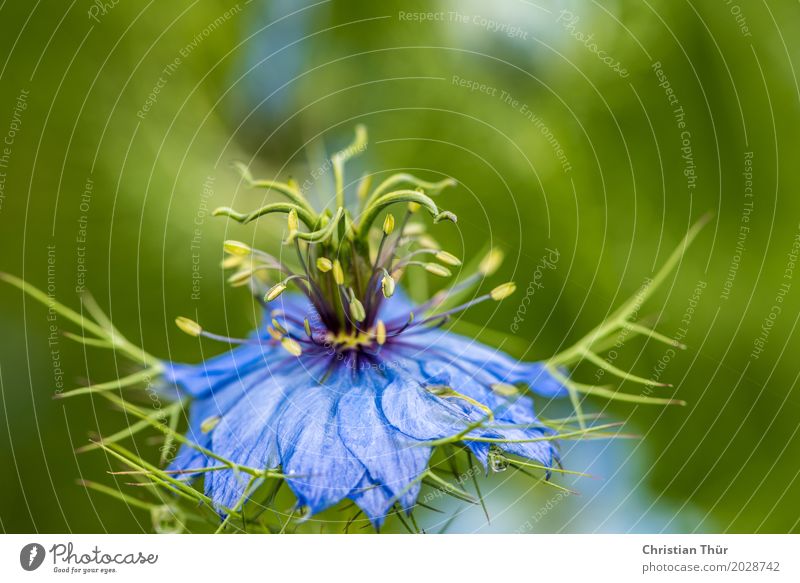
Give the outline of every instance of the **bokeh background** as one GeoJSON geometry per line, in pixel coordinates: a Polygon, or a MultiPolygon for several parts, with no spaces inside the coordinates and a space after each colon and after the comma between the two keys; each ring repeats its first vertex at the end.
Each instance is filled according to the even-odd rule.
{"type": "MultiPolygon", "coordinates": [[[[453,176],[460,184],[440,201],[459,216],[458,227],[436,231],[445,248],[469,258],[493,243],[509,257],[494,283],[515,279],[521,291],[501,305],[471,310],[458,326],[476,326],[487,343],[503,339],[515,356],[546,358],[578,339],[651,276],[694,221],[710,210],[715,215],[665,286],[643,310],[664,333],[681,337],[689,349],[673,355],[661,343],[630,342],[614,362],[676,385],[660,392],[688,401],[687,407],[645,407],[589,400],[586,408],[624,422],[640,439],[564,444],[565,466],[597,475],[597,479],[560,480],[580,494],[567,496],[510,472],[481,479],[492,521],[488,525],[481,510],[440,501],[455,532],[797,532],[800,518],[800,395],[797,388],[800,273],[796,267],[800,224],[800,86],[795,65],[800,57],[800,5],[793,1],[726,1],[559,2],[544,0],[405,2],[251,0],[61,2],[7,0],[0,10],[0,270],[21,276],[77,309],[79,286],[85,285],[129,337],[157,355],[192,362],[202,358],[197,341],[174,329],[175,315],[196,315],[210,328],[243,335],[253,324],[254,310],[246,291],[227,289],[219,265],[226,236],[274,244],[281,229],[267,220],[245,229],[207,215],[219,205],[256,206],[262,195],[243,188],[229,162],[244,159],[263,177],[309,179],[328,151],[348,143],[357,122],[369,126],[370,144],[355,169],[411,170],[425,177],[453,176]],[[537,272],[540,259],[555,250],[558,262],[537,272]],[[520,321],[517,311],[526,292],[530,302],[520,321]]],[[[127,489],[106,472],[119,468],[99,452],[75,455],[91,434],[117,430],[126,420],[102,399],[52,400],[56,387],[112,378],[127,366],[106,353],[82,348],[51,332],[47,310],[6,285],[0,287],[0,464],[0,529],[9,532],[151,532],[149,514],[79,486],[81,477],[127,489]]],[[[596,381],[598,369],[586,366],[578,376],[596,381]]],[[[139,447],[157,457],[157,444],[143,440],[139,447]]],[[[324,194],[327,180],[312,180],[313,188],[324,194]]],[[[204,342],[203,355],[222,349],[204,342]]]]}

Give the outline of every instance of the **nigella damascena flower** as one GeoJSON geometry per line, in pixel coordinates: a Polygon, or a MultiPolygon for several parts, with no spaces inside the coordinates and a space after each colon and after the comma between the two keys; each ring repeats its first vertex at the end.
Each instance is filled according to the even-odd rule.
{"type": "MultiPolygon", "coordinates": [[[[264,325],[237,348],[200,364],[165,364],[165,377],[192,399],[188,438],[200,448],[185,444],[169,469],[186,475],[218,464],[205,450],[238,465],[279,470],[307,513],[317,513],[347,498],[355,502],[377,527],[395,505],[409,512],[414,506],[435,444],[452,442],[464,445],[487,469],[505,470],[506,454],[519,456],[549,470],[558,461],[551,430],[537,419],[527,390],[546,396],[560,395],[565,389],[541,363],[520,363],[499,351],[442,328],[453,315],[479,302],[501,300],[515,292],[510,282],[459,305],[447,307],[449,301],[470,292],[500,265],[500,253],[491,251],[477,269],[455,286],[416,306],[403,291],[402,282],[412,269],[446,278],[462,261],[438,247],[416,216],[427,210],[436,222],[457,220],[452,213],[440,211],[428,193],[436,193],[453,182],[428,183],[406,174],[392,175],[369,193],[369,184],[361,184],[355,209],[345,206],[342,176],[344,161],[365,145],[365,131],[359,127],[355,144],[332,158],[337,187],[335,210],[317,213],[294,185],[253,180],[245,168],[240,168],[249,184],[281,191],[291,203],[273,203],[248,214],[224,208],[215,211],[245,224],[271,212],[287,213],[286,258],[278,258],[240,242],[227,241],[225,266],[236,269],[231,282],[250,285],[264,304],[264,325]],[[405,207],[399,222],[392,213],[399,204],[405,207]]],[[[230,468],[205,475],[205,492],[220,510],[235,509],[246,496],[250,477],[230,468]]],[[[177,324],[189,334],[213,336],[191,321],[181,317],[177,324]]]]}
{"type": "MultiPolygon", "coordinates": [[[[244,506],[266,479],[286,480],[304,517],[348,500],[352,500],[377,528],[390,512],[413,510],[423,481],[459,498],[471,496],[429,467],[434,448],[447,443],[464,449],[488,470],[501,471],[510,466],[544,471],[546,478],[560,469],[555,439],[615,436],[607,431],[617,424],[586,425],[593,418],[582,413],[582,398],[587,395],[638,403],[682,403],[667,397],[633,394],[573,381],[567,368],[584,360],[625,381],[656,387],[669,386],[622,370],[600,356],[603,351],[638,334],[680,348],[681,344],[634,321],[640,307],[674,268],[705,221],[693,226],[662,268],[628,300],[578,342],[543,363],[517,361],[502,352],[446,329],[451,317],[478,303],[503,300],[516,290],[511,282],[481,293],[485,278],[497,271],[503,255],[492,249],[473,270],[461,269],[461,260],[440,247],[427,230],[427,223],[456,222],[453,213],[440,210],[432,198],[454,181],[427,182],[409,174],[394,174],[373,187],[369,178],[362,179],[349,201],[344,189],[344,163],[366,147],[366,130],[358,126],[354,143],[331,158],[334,187],[329,208],[314,209],[296,183],[255,180],[244,165],[237,165],[248,186],[271,190],[285,198],[244,214],[224,207],[213,213],[247,224],[273,212],[287,216],[283,252],[276,256],[238,241],[226,241],[223,268],[234,270],[227,280],[234,286],[249,286],[263,307],[263,324],[246,339],[234,339],[208,332],[198,323],[180,316],[175,322],[183,332],[236,345],[231,350],[195,365],[165,362],[128,342],[89,296],[82,297],[85,312],[77,313],[12,275],[0,276],[83,329],[83,335],[67,335],[91,347],[107,347],[143,365],[144,369],[116,380],[58,394],[62,397],[90,393],[104,397],[141,421],[82,449],[103,448],[109,455],[177,495],[225,516],[221,529],[234,514],[247,522],[244,506]],[[182,446],[165,471],[119,444],[151,425],[182,446]],[[178,398],[162,410],[148,411],[116,393],[144,382],[152,398],[155,376],[178,398]],[[447,278],[459,267],[456,283],[415,304],[403,290],[408,278],[418,274],[447,278]],[[531,396],[556,397],[568,394],[576,415],[562,420],[539,420],[531,396]],[[190,425],[184,436],[173,425],[188,401],[190,425]],[[187,484],[202,478],[205,495],[187,484]]],[[[169,504],[150,509],[158,520],[176,514],[169,504]]]]}

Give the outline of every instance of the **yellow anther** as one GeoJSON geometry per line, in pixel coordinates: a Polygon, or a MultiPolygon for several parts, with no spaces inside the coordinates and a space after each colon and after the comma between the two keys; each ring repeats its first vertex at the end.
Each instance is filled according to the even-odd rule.
{"type": "Polygon", "coordinates": [[[334,280],[337,285],[343,285],[344,281],[344,275],[341,264],[338,259],[334,260],[332,269],[334,280]]]}
{"type": "Polygon", "coordinates": [[[490,386],[492,391],[501,396],[508,397],[515,396],[519,394],[519,389],[515,386],[510,384],[504,383],[496,383],[491,385],[490,386]]]}
{"type": "Polygon", "coordinates": [[[176,324],[180,330],[189,335],[195,337],[199,336],[202,332],[202,327],[196,322],[188,318],[184,317],[179,317],[174,320],[176,324]]]}
{"type": "Polygon", "coordinates": [[[286,283],[278,283],[269,289],[265,296],[266,301],[268,302],[272,301],[281,295],[287,288],[286,283]]]}
{"type": "Polygon", "coordinates": [[[502,263],[505,254],[498,248],[493,248],[488,252],[479,265],[479,272],[484,275],[487,276],[491,275],[496,272],[502,263]]]}
{"type": "Polygon", "coordinates": [[[300,356],[302,352],[302,348],[294,339],[287,337],[283,337],[281,340],[281,344],[284,349],[291,354],[295,356],[300,356]]]}
{"type": "Polygon", "coordinates": [[[462,262],[456,257],[450,253],[445,251],[439,251],[435,256],[437,260],[448,265],[455,266],[460,266],[462,262]]]}
{"type": "Polygon", "coordinates": [[[231,255],[240,256],[244,256],[248,255],[252,252],[252,248],[244,243],[238,241],[232,240],[228,240],[223,243],[223,248],[225,252],[231,255]]]}
{"type": "Polygon", "coordinates": [[[425,263],[425,269],[430,273],[442,277],[449,277],[451,274],[450,270],[438,264],[432,263],[425,263]]]}
{"type": "Polygon", "coordinates": [[[208,433],[214,429],[218,425],[222,418],[218,415],[214,415],[207,418],[202,421],[200,427],[202,433],[208,433]]]}
{"type": "Polygon", "coordinates": [[[386,328],[384,323],[382,320],[378,320],[375,331],[375,337],[379,346],[385,344],[386,338],[386,328]]]}
{"type": "Polygon", "coordinates": [[[319,257],[316,261],[316,267],[320,272],[325,273],[331,270],[334,264],[327,258],[323,257],[319,257]]]}
{"type": "Polygon", "coordinates": [[[498,301],[502,300],[514,293],[516,289],[516,285],[512,282],[508,282],[500,285],[495,288],[490,292],[490,296],[493,300],[498,301]]]}

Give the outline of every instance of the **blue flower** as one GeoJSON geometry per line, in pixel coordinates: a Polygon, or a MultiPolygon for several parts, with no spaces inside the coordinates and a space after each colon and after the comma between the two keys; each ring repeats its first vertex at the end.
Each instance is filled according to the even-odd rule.
{"type": "MultiPolygon", "coordinates": [[[[165,376],[192,398],[188,438],[204,449],[243,466],[281,469],[300,505],[313,515],[346,499],[353,500],[377,527],[396,504],[406,511],[413,509],[432,451],[430,442],[458,436],[475,426],[462,443],[488,468],[505,452],[526,458],[551,468],[557,461],[557,452],[551,439],[535,441],[552,433],[535,416],[531,399],[516,388],[521,384],[546,397],[561,395],[564,388],[538,363],[522,363],[476,341],[438,328],[407,326],[400,314],[412,314],[415,308],[400,290],[376,314],[386,321],[387,336],[383,344],[365,342],[356,349],[341,350],[330,343],[307,344],[299,356],[288,352],[266,326],[240,347],[196,365],[169,364],[165,376]],[[498,439],[498,443],[472,440],[476,438],[498,439]]],[[[249,477],[228,469],[206,473],[205,492],[221,510],[235,508],[245,494],[249,477]]],[[[285,295],[276,314],[283,318],[279,325],[286,330],[315,314],[313,305],[302,297],[285,295]]],[[[186,444],[172,463],[171,470],[199,470],[219,463],[186,444]]],[[[311,329],[315,339],[328,334],[323,328],[311,329]]]]}
{"type": "Polygon", "coordinates": [[[238,165],[244,180],[252,186],[278,191],[290,202],[275,202],[245,214],[223,206],[214,212],[246,224],[272,213],[287,214],[284,252],[278,257],[236,241],[226,241],[224,267],[235,269],[229,280],[233,285],[248,285],[265,308],[265,324],[248,339],[238,341],[206,332],[197,323],[180,317],[176,323],[187,333],[241,344],[235,349],[197,365],[162,363],[165,378],[192,399],[188,440],[168,468],[190,478],[203,473],[205,491],[222,515],[238,509],[249,495],[252,476],[237,468],[274,469],[284,476],[305,516],[320,512],[347,498],[355,502],[377,528],[395,507],[410,513],[416,502],[424,477],[436,478],[427,468],[435,445],[454,442],[468,449],[485,467],[503,471],[508,464],[507,454],[523,457],[548,470],[558,463],[553,431],[537,419],[528,391],[547,396],[561,395],[565,389],[541,363],[521,363],[492,348],[443,329],[453,315],[483,301],[500,301],[515,292],[514,283],[505,283],[481,295],[475,290],[498,268],[503,256],[493,249],[471,274],[462,269],[460,281],[420,304],[413,304],[398,285],[415,273],[448,279],[462,261],[440,248],[418,216],[427,210],[435,223],[457,221],[454,214],[440,210],[430,197],[455,181],[428,182],[408,174],[393,174],[371,190],[368,178],[361,183],[349,202],[342,177],[345,162],[366,147],[366,131],[359,125],[354,143],[332,156],[334,205],[317,213],[297,184],[254,180],[245,166],[238,165]],[[406,210],[397,222],[390,210],[401,204],[406,210]],[[292,285],[302,293],[285,292],[292,285]],[[458,306],[458,298],[472,297],[458,306]]]}

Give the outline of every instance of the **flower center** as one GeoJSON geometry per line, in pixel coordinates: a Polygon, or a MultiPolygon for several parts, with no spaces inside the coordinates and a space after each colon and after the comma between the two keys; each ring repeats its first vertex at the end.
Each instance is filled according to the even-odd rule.
{"type": "Polygon", "coordinates": [[[333,348],[338,351],[357,350],[364,348],[375,348],[377,343],[376,338],[376,332],[374,328],[366,332],[360,331],[341,332],[334,334],[329,332],[326,336],[326,342],[333,348]]]}
{"type": "MultiPolygon", "coordinates": [[[[456,183],[450,178],[431,183],[406,173],[393,174],[372,188],[372,175],[366,173],[353,193],[345,193],[344,163],[367,147],[366,129],[359,125],[354,143],[332,156],[334,207],[318,210],[312,206],[297,183],[254,179],[246,166],[237,165],[244,182],[250,186],[280,192],[289,202],[273,202],[251,212],[242,213],[227,207],[217,208],[212,214],[226,216],[245,225],[273,212],[287,215],[285,245],[288,251],[279,257],[237,241],[226,241],[224,267],[236,270],[227,280],[233,285],[248,285],[266,304],[277,300],[290,286],[295,286],[313,306],[314,323],[303,315],[273,311],[269,334],[290,353],[299,356],[305,351],[317,353],[322,350],[378,352],[388,338],[421,330],[423,326],[443,325],[451,315],[481,301],[502,299],[514,291],[513,283],[506,284],[457,306],[457,301],[497,269],[502,258],[500,251],[491,250],[475,271],[402,316],[382,320],[384,302],[391,300],[398,283],[412,271],[448,279],[462,264],[459,258],[441,248],[418,217],[426,210],[436,223],[456,220],[455,214],[440,209],[430,196],[456,183]],[[405,207],[398,220],[388,209],[398,205],[405,207]]],[[[177,323],[186,333],[224,339],[219,335],[206,332],[196,323],[181,317],[177,323]]]]}

